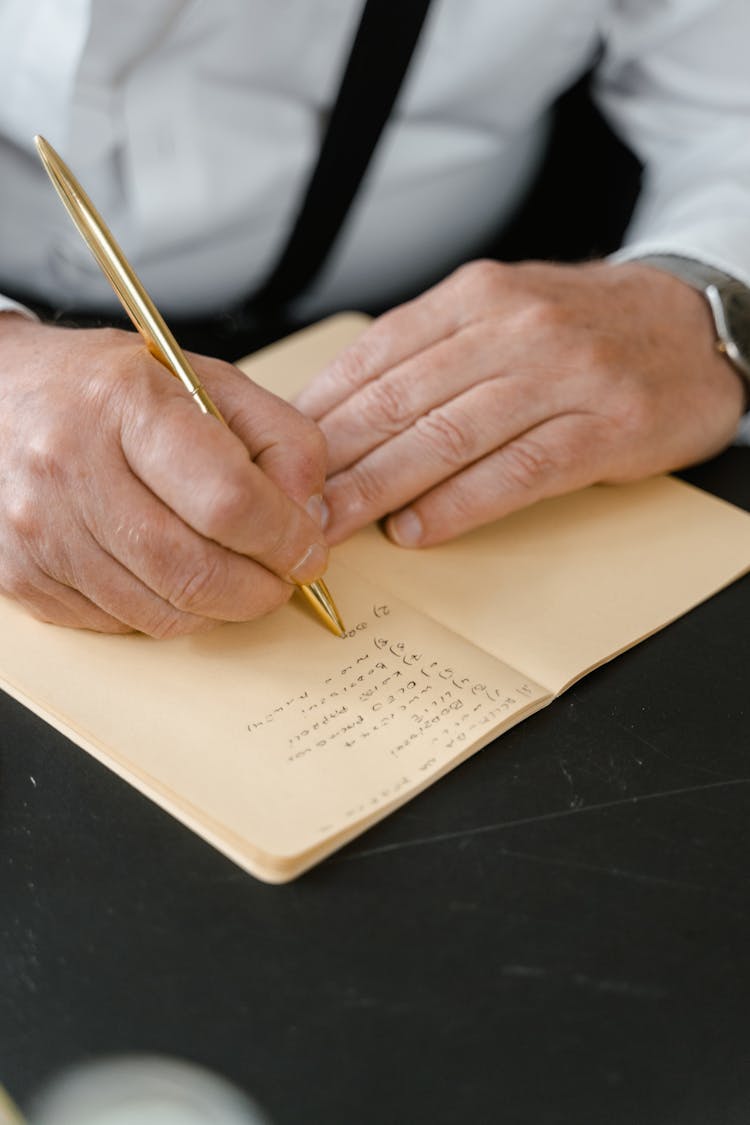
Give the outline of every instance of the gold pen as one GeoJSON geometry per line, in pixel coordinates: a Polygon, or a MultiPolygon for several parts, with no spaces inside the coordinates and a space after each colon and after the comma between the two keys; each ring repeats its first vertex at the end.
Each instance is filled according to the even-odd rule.
{"type": "MultiPolygon", "coordinates": [[[[150,353],[179,379],[202,411],[227,424],[201,383],[199,378],[93,204],[63,160],[43,137],[37,135],[34,139],[38,154],[54,186],[76,227],[82,236],[136,328],[143,338],[150,353]]],[[[324,622],[337,636],[344,636],[345,629],[333,599],[322,578],[312,583],[298,586],[324,622]]]]}

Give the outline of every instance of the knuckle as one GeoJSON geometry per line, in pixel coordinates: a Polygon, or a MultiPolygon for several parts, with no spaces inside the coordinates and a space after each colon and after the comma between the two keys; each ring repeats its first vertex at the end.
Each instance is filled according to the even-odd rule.
{"type": "Polygon", "coordinates": [[[142,389],[145,374],[150,368],[147,355],[140,346],[136,346],[129,338],[130,334],[114,328],[102,328],[94,331],[90,343],[91,348],[84,371],[77,373],[80,385],[79,390],[80,401],[85,401],[99,412],[132,397],[137,388],[142,389]]]}
{"type": "Polygon", "coordinates": [[[351,510],[369,512],[380,509],[385,497],[385,481],[382,475],[376,471],[365,461],[360,461],[347,471],[348,481],[348,506],[351,510]]]}
{"type": "Polygon", "coordinates": [[[409,414],[405,397],[389,380],[381,379],[372,382],[364,389],[362,408],[369,424],[381,432],[391,435],[398,434],[409,419],[409,414]]]}
{"type": "Polygon", "coordinates": [[[207,623],[204,619],[187,615],[174,608],[163,607],[152,613],[138,625],[138,631],[156,640],[164,640],[205,630],[207,623]]]}
{"type": "Polygon", "coordinates": [[[258,535],[262,534],[264,538],[258,540],[255,557],[262,560],[263,564],[273,571],[285,573],[300,560],[301,554],[307,550],[310,545],[306,540],[303,547],[300,543],[300,525],[298,519],[291,522],[281,522],[259,529],[258,535]]]}
{"type": "Polygon", "coordinates": [[[458,267],[451,276],[450,281],[460,300],[466,300],[468,307],[475,306],[477,299],[492,299],[499,296],[504,289],[506,268],[503,264],[491,259],[476,259],[458,267]]]}
{"type": "Polygon", "coordinates": [[[299,414],[295,419],[298,423],[299,430],[297,438],[297,442],[305,446],[310,455],[321,456],[325,455],[326,443],[325,438],[319,425],[316,421],[299,414]]]}
{"type": "MultiPolygon", "coordinates": [[[[125,342],[133,347],[133,340],[120,329],[109,326],[105,326],[95,330],[96,338],[96,345],[97,349],[105,348],[110,349],[114,349],[121,346],[125,342]]],[[[133,348],[134,352],[141,350],[133,348]]]]}
{"type": "Polygon", "coordinates": [[[522,437],[505,448],[503,461],[504,473],[513,485],[525,491],[533,491],[539,483],[557,471],[558,465],[546,446],[532,438],[522,437]]]}
{"type": "Polygon", "coordinates": [[[220,487],[213,491],[206,504],[201,523],[201,529],[206,536],[215,540],[221,540],[229,530],[237,527],[248,515],[248,489],[244,476],[227,474],[222,481],[220,487]]]}
{"type": "Polygon", "coordinates": [[[423,442],[439,461],[453,467],[462,467],[473,458],[473,431],[467,419],[454,420],[446,410],[438,408],[416,420],[415,426],[423,442]]]}
{"type": "Polygon", "coordinates": [[[569,322],[569,312],[565,303],[554,296],[547,294],[534,293],[529,295],[523,306],[516,315],[519,326],[528,333],[536,334],[544,330],[554,330],[558,331],[564,328],[569,322]]]}
{"type": "Polygon", "coordinates": [[[227,589],[228,577],[226,565],[219,552],[209,558],[197,560],[188,568],[183,567],[178,574],[174,576],[167,599],[172,606],[185,613],[199,613],[208,606],[217,601],[227,589]]]}
{"type": "Polygon", "coordinates": [[[295,437],[294,446],[294,451],[301,473],[308,477],[315,478],[324,476],[327,455],[327,444],[325,436],[317,423],[300,415],[301,424],[295,437]]]}
{"type": "MultiPolygon", "coordinates": [[[[355,342],[338,355],[332,362],[329,368],[329,374],[333,384],[340,384],[345,390],[350,392],[357,389],[370,379],[374,365],[378,362],[379,348],[371,333],[367,331],[355,342]]],[[[382,326],[387,314],[379,319],[378,324],[382,326]]]]}
{"type": "Polygon", "coordinates": [[[33,495],[24,489],[14,494],[7,503],[5,514],[5,519],[17,538],[27,545],[35,543],[42,538],[45,525],[41,506],[33,495]]]}
{"type": "Polygon", "coordinates": [[[71,443],[68,428],[57,424],[53,418],[45,424],[41,424],[30,438],[26,447],[26,459],[27,469],[32,479],[59,482],[65,481],[67,475],[67,467],[70,461],[69,451],[71,443]]]}

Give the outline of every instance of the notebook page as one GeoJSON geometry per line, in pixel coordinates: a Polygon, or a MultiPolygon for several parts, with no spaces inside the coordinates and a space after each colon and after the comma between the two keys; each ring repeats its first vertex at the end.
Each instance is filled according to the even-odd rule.
{"type": "MultiPolygon", "coordinates": [[[[658,630],[750,569],[750,514],[673,478],[661,477],[621,486],[597,486],[537,504],[442,546],[413,551],[395,548],[376,527],[369,527],[335,550],[335,556],[364,576],[373,575],[395,595],[503,661],[521,669],[556,694],[590,670],[658,630]]],[[[288,351],[270,349],[242,364],[254,377],[288,398],[303,386],[312,373],[356,335],[368,321],[353,314],[333,318],[310,329],[291,342],[288,351]],[[297,363],[293,347],[309,353],[297,363]]]]}
{"type": "Polygon", "coordinates": [[[209,634],[159,641],[138,635],[110,636],[38,623],[15,604],[0,598],[0,683],[13,695],[259,877],[282,882],[409,798],[472,751],[549,699],[543,688],[336,564],[329,575],[349,631],[343,640],[328,632],[300,596],[272,616],[253,623],[224,625],[209,634]]]}

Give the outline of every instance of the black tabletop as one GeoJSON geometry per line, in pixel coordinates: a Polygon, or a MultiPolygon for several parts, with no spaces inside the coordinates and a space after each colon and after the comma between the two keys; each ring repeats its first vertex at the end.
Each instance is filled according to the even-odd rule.
{"type": "MultiPolygon", "coordinates": [[[[202,1063],[254,1095],[277,1125],[428,1123],[745,1125],[750,1119],[750,894],[747,874],[750,831],[750,579],[746,578],[586,679],[320,867],[289,886],[271,887],[258,883],[8,697],[0,698],[0,1078],[21,1102],[55,1071],[73,1062],[126,1051],[163,1053],[202,1063]]],[[[688,474],[692,481],[750,509],[750,450],[734,450],[688,474]]]]}

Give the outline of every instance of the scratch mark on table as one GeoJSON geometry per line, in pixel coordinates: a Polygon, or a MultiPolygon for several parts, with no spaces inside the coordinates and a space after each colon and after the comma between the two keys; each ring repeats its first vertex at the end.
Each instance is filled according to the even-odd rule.
{"type": "Polygon", "coordinates": [[[628,797],[576,807],[560,809],[545,813],[422,837],[350,851],[338,857],[338,861],[350,861],[412,848],[420,847],[499,832],[513,828],[535,824],[622,807],[639,805],[667,798],[679,797],[684,795],[750,785],[750,778],[734,778],[628,797]]]}
{"type": "Polygon", "coordinates": [[[544,865],[604,874],[609,876],[646,884],[697,891],[704,893],[712,889],[699,884],[691,883],[666,877],[648,875],[611,865],[592,864],[560,857],[549,857],[502,847],[499,852],[505,857],[540,863],[544,865]]]}
{"type": "Polygon", "coordinates": [[[501,972],[504,977],[519,979],[546,979],[557,980],[597,992],[610,993],[637,999],[662,999],[668,994],[664,987],[618,979],[593,977],[581,972],[559,974],[539,965],[508,964],[503,966],[501,972]]]}
{"type": "MultiPolygon", "coordinates": [[[[617,727],[660,757],[668,761],[674,761],[674,757],[663,748],[652,741],[644,735],[616,718],[614,722],[617,727]]],[[[718,770],[692,762],[687,764],[691,770],[724,780],[728,780],[718,770]]]]}

